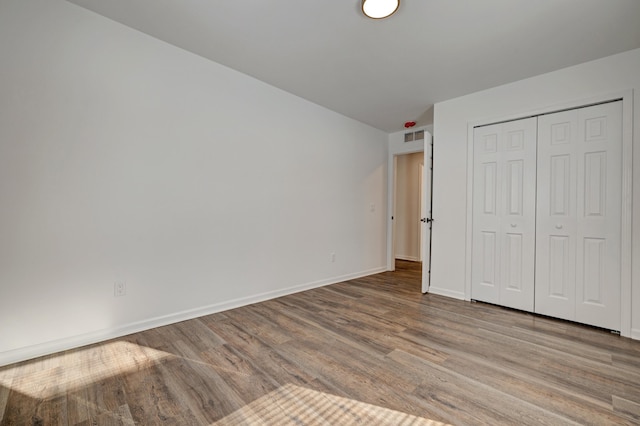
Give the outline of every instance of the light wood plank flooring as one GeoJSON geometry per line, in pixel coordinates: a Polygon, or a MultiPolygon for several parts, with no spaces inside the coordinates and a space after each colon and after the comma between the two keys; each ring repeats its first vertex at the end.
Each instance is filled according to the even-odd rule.
{"type": "Polygon", "coordinates": [[[640,424],[640,342],[613,335],[605,331],[492,306],[421,294],[419,264],[399,262],[397,271],[370,276],[152,330],[98,344],[0,368],[0,425],[227,425],[244,424],[290,425],[402,424],[410,425],[547,424],[640,424]]]}

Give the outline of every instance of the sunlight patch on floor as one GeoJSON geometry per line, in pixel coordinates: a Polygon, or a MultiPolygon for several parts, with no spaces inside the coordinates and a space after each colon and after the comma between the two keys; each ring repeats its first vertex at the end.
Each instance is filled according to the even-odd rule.
{"type": "Polygon", "coordinates": [[[287,384],[256,400],[213,424],[216,426],[246,424],[257,425],[335,425],[366,424],[404,426],[444,426],[444,423],[357,401],[293,385],[287,384]]]}
{"type": "Polygon", "coordinates": [[[118,341],[103,344],[85,349],[65,352],[54,356],[20,364],[14,367],[0,370],[0,386],[17,391],[37,399],[48,399],[106,379],[110,377],[137,371],[148,368],[168,357],[174,356],[168,353],[128,342],[118,341]]]}

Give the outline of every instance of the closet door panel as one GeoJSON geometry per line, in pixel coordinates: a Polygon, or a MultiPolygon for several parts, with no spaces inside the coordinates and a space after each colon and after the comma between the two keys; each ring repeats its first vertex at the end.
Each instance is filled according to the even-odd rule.
{"type": "Polygon", "coordinates": [[[585,108],[578,110],[578,134],[577,155],[579,159],[578,165],[577,190],[578,203],[577,220],[579,242],[577,256],[576,321],[614,330],[620,330],[621,235],[622,141],[622,102],[615,102],[585,108]]]}
{"type": "Polygon", "coordinates": [[[622,102],[615,102],[541,116],[538,121],[538,161],[535,312],[615,330],[620,330],[620,276],[621,188],[622,102]]]}
{"type": "Polygon", "coordinates": [[[502,178],[501,173],[499,147],[502,141],[500,127],[496,126],[488,126],[474,130],[474,186],[473,207],[474,215],[473,219],[472,264],[472,299],[492,303],[499,303],[500,241],[500,218],[498,214],[498,207],[501,202],[501,187],[499,183],[502,178]]]}
{"type": "Polygon", "coordinates": [[[575,318],[576,273],[575,273],[577,230],[575,219],[576,211],[576,168],[577,111],[573,110],[538,117],[538,145],[536,258],[535,312],[546,315],[571,320],[575,318]]]}
{"type": "Polygon", "coordinates": [[[476,128],[474,132],[474,165],[472,271],[472,299],[529,311],[533,310],[534,285],[535,223],[535,159],[536,129],[535,118],[476,128]]]}
{"type": "Polygon", "coordinates": [[[504,170],[503,187],[504,201],[501,207],[501,231],[502,236],[501,253],[502,265],[501,274],[500,305],[532,312],[534,307],[535,230],[536,150],[536,118],[530,118],[501,124],[504,144],[501,154],[504,170]]]}

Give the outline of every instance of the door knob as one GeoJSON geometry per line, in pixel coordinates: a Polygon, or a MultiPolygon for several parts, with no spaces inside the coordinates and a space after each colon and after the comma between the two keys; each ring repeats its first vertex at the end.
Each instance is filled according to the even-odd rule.
{"type": "Polygon", "coordinates": [[[561,229],[564,227],[560,224],[556,224],[555,227],[557,229],[561,229]]]}

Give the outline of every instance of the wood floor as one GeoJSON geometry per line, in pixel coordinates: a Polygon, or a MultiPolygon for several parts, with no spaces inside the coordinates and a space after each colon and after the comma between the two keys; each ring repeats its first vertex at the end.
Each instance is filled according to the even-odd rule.
{"type": "Polygon", "coordinates": [[[492,306],[421,294],[418,264],[399,262],[397,271],[370,276],[136,334],[119,339],[0,368],[0,424],[5,425],[212,425],[258,424],[273,425],[367,425],[510,424],[640,424],[640,342],[613,335],[605,331],[492,306]]]}

